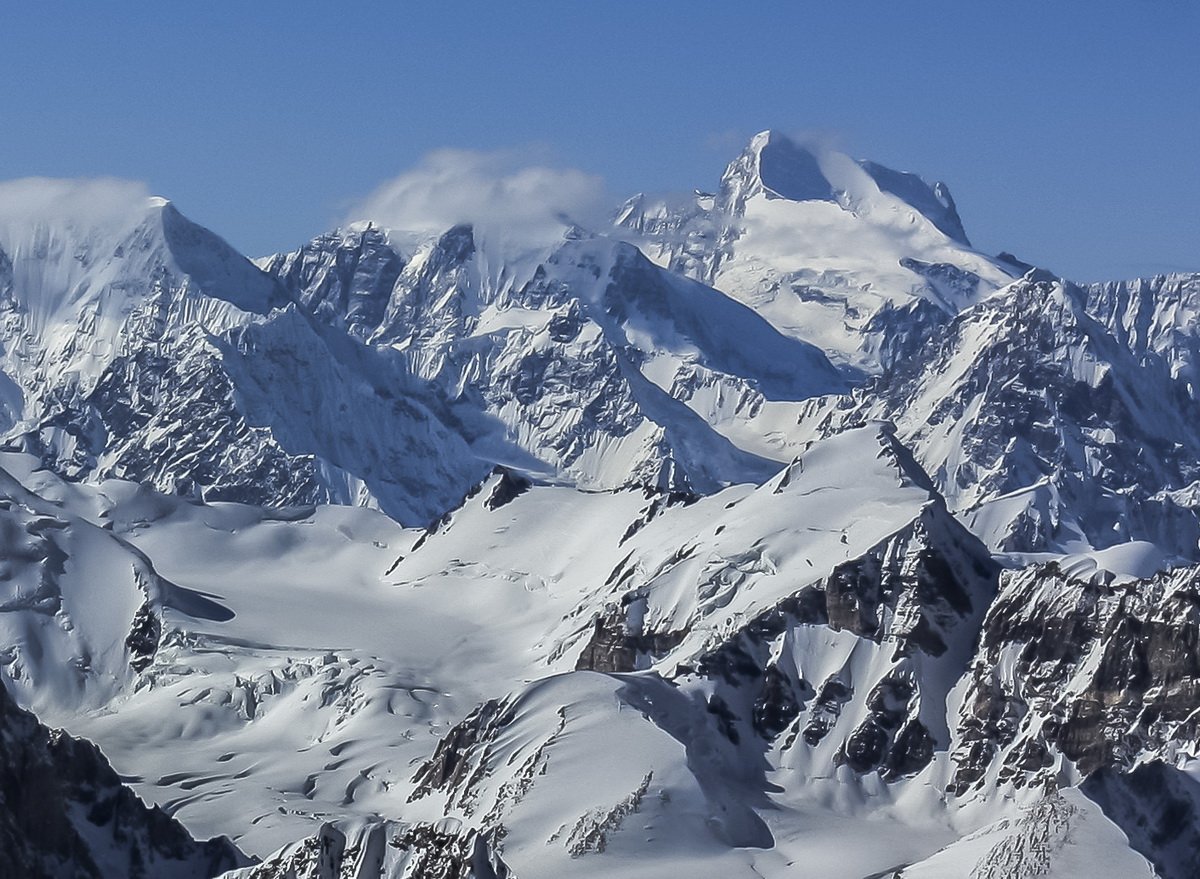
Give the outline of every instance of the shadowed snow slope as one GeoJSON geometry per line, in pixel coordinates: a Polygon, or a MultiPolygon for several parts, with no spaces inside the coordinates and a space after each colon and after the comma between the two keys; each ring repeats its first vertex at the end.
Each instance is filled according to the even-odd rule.
{"type": "Polygon", "coordinates": [[[197,843],[180,824],[155,807],[147,807],[124,785],[95,746],[42,726],[32,715],[16,706],[6,688],[0,683],[0,744],[4,758],[0,765],[0,872],[9,877],[39,877],[66,876],[94,879],[123,876],[133,879],[207,879],[222,871],[248,861],[226,838],[197,843]]]}
{"type": "Polygon", "coordinates": [[[889,866],[897,850],[913,861],[952,841],[955,832],[939,792],[950,736],[947,693],[963,670],[997,573],[985,551],[945,510],[926,476],[885,427],[872,425],[824,441],[763,486],[740,486],[700,499],[643,489],[591,494],[496,474],[432,532],[404,529],[371,510],[329,507],[275,514],[237,504],[198,505],[111,480],[93,488],[63,483],[17,454],[5,461],[51,503],[68,505],[143,551],[173,585],[156,651],[102,713],[74,715],[69,725],[99,741],[144,793],[200,832],[227,831],[260,856],[312,833],[312,822],[384,815],[466,852],[477,844],[517,876],[560,875],[566,868],[599,874],[670,875],[682,864],[721,863],[725,875],[773,874],[806,852],[838,875],[863,875],[889,866]],[[864,847],[836,871],[829,855],[865,829],[879,824],[879,847],[864,847]]]}
{"type": "Polygon", "coordinates": [[[1200,440],[1196,278],[1182,275],[1079,288],[1044,271],[973,251],[946,186],[764,131],[729,165],[716,194],[629,200],[609,227],[592,232],[540,214],[536,229],[437,224],[392,204],[413,229],[358,223],[254,264],[163,201],[123,182],[16,181],[0,188],[0,693],[100,745],[128,785],[172,817],[141,808],[94,750],[1,702],[0,817],[26,872],[71,859],[82,873],[166,875],[236,869],[236,879],[536,879],[540,877],[997,877],[1192,875],[1200,748],[1200,440]],[[226,834],[263,862],[209,861],[174,820],[202,835],[226,834]]]}

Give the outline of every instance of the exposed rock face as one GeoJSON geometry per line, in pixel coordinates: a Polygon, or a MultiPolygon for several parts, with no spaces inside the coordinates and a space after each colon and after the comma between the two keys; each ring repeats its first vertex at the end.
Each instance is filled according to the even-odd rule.
{"type": "Polygon", "coordinates": [[[1102,578],[1075,579],[1051,563],[1004,575],[1002,590],[986,616],[959,720],[953,759],[958,768],[951,790],[961,794],[989,778],[1018,785],[1051,783],[1060,770],[1058,753],[1073,761],[1079,773],[1128,768],[1140,759],[1196,749],[1200,732],[1200,598],[1197,568],[1183,568],[1142,581],[1111,583],[1102,578]]]}
{"type": "Polygon", "coordinates": [[[842,379],[814,348],[781,336],[748,309],[710,289],[662,271],[630,245],[608,239],[577,237],[564,241],[522,272],[505,266],[497,276],[492,255],[480,249],[471,226],[457,226],[405,256],[385,261],[371,232],[321,238],[301,251],[270,260],[267,267],[317,321],[336,327],[351,322],[358,337],[402,360],[409,371],[458,408],[505,427],[506,439],[518,446],[532,468],[555,472],[591,489],[645,484],[707,491],[734,480],[767,478],[772,466],[735,446],[711,427],[728,414],[709,398],[737,398],[739,410],[750,410],[767,399],[796,399],[842,387],[842,379]],[[340,310],[347,301],[382,301],[389,280],[384,313],[375,326],[353,321],[340,310]],[[339,267],[345,248],[370,254],[370,269],[357,273],[339,267]],[[760,339],[754,347],[743,344],[749,336],[760,339]]]}
{"type": "Polygon", "coordinates": [[[436,791],[450,792],[457,796],[457,804],[470,814],[474,794],[473,787],[481,780],[477,775],[480,768],[478,763],[473,764],[468,758],[472,753],[493,741],[501,730],[515,719],[510,701],[489,700],[479,706],[440,740],[431,758],[421,766],[412,781],[417,785],[409,800],[419,799],[436,791]]]}
{"type": "Polygon", "coordinates": [[[356,497],[331,477],[316,448],[285,450],[270,428],[247,413],[221,347],[242,329],[289,304],[283,288],[210,232],[190,223],[170,204],[152,200],[131,213],[124,225],[94,228],[74,217],[64,216],[58,224],[35,225],[0,243],[18,253],[19,267],[3,305],[3,370],[13,383],[12,418],[5,426],[11,441],[40,455],[47,466],[74,480],[117,476],[145,481],[165,491],[199,497],[279,505],[356,497]]]}
{"type": "Polygon", "coordinates": [[[336,496],[323,481],[313,455],[288,455],[267,428],[251,426],[235,401],[235,387],[222,362],[221,352],[198,335],[179,340],[175,351],[167,357],[144,348],[112,361],[89,393],[74,385],[52,394],[36,431],[25,440],[49,467],[71,478],[87,478],[98,473],[147,483],[163,491],[213,501],[224,500],[258,504],[295,505],[332,500],[336,496]]]}
{"type": "Polygon", "coordinates": [[[884,359],[890,368],[849,397],[812,404],[805,417],[818,433],[840,430],[865,418],[894,420],[899,435],[934,479],[950,506],[994,548],[1005,551],[1039,551],[1083,538],[1098,548],[1137,538],[1159,543],[1186,557],[1196,557],[1200,526],[1194,508],[1174,495],[1200,478],[1200,410],[1187,388],[1183,367],[1153,356],[1137,356],[1087,311],[1087,295],[1078,288],[1037,270],[940,325],[918,321],[918,336],[924,340],[920,353],[892,341],[884,359]]]}
{"type": "Polygon", "coordinates": [[[1164,364],[1170,373],[1181,385],[1185,394],[1194,400],[1200,397],[1200,273],[1162,275],[1125,282],[1113,282],[1089,285],[1086,289],[1089,312],[1105,325],[1140,361],[1148,366],[1155,363],[1164,364]]]}
{"type": "Polygon", "coordinates": [[[152,664],[162,638],[162,620],[150,600],[139,608],[132,621],[130,631],[125,641],[129,654],[129,666],[135,672],[142,672],[152,664]]]}
{"type": "Polygon", "coordinates": [[[493,511],[511,502],[532,487],[531,481],[505,468],[498,468],[500,477],[485,502],[487,508],[493,511]]]}
{"type": "Polygon", "coordinates": [[[389,243],[381,230],[369,226],[361,230],[337,230],[318,237],[297,251],[273,256],[263,263],[263,270],[279,279],[290,295],[316,317],[334,326],[341,326],[354,336],[364,340],[378,329],[383,320],[392,291],[405,265],[405,260],[389,243]]]}
{"type": "Polygon", "coordinates": [[[580,613],[604,604],[576,639],[575,668],[614,672],[657,670],[703,706],[729,741],[752,750],[774,750],[787,765],[800,764],[817,774],[842,765],[861,777],[877,772],[887,782],[920,772],[950,741],[942,706],[971,655],[979,625],[994,594],[999,569],[984,547],[948,513],[929,479],[884,424],[821,443],[770,482],[727,504],[710,497],[637,519],[621,542],[629,551],[580,613]],[[865,516],[871,524],[837,518],[840,500],[857,491],[881,507],[865,516]],[[697,522],[668,540],[672,519],[697,522]],[[837,454],[838,473],[822,470],[825,454],[837,454]]]}
{"type": "Polygon", "coordinates": [[[806,588],[762,614],[717,649],[699,658],[695,671],[719,682],[709,708],[725,718],[725,730],[736,739],[743,723],[768,742],[783,737],[784,751],[818,748],[828,738],[835,746],[829,758],[861,774],[878,771],[886,781],[919,772],[947,742],[928,706],[946,698],[931,668],[943,657],[951,675],[970,649],[974,628],[983,610],[981,599],[992,592],[998,571],[990,557],[940,509],[932,505],[910,526],[857,558],[839,565],[818,584],[806,588]],[[849,659],[838,669],[802,646],[821,626],[866,641],[862,648],[876,654],[869,677],[855,679],[849,659]],[[744,706],[741,723],[730,706],[744,706]],[[808,666],[824,670],[815,678],[808,666]]]}
{"type": "Polygon", "coordinates": [[[505,864],[491,849],[485,836],[452,819],[434,823],[408,824],[381,820],[322,825],[316,834],[285,847],[255,866],[223,874],[221,879],[516,879],[505,864]]]}
{"type": "Polygon", "coordinates": [[[664,656],[682,640],[682,633],[643,633],[627,614],[616,608],[610,608],[606,614],[597,614],[594,621],[594,631],[580,653],[575,666],[576,670],[588,670],[602,672],[629,672],[648,667],[653,660],[664,656]]]}
{"type": "Polygon", "coordinates": [[[5,757],[0,763],[0,874],[15,877],[47,877],[66,876],[105,879],[116,876],[144,879],[167,875],[188,879],[206,879],[248,861],[226,838],[197,843],[180,824],[156,807],[149,808],[121,781],[94,744],[43,727],[32,715],[17,706],[5,688],[0,685],[0,749],[5,757]]]}
{"type": "Polygon", "coordinates": [[[487,834],[465,829],[457,822],[452,819],[436,823],[411,826],[393,840],[392,844],[402,851],[408,853],[411,864],[403,876],[428,876],[432,879],[517,879],[505,863],[494,851],[487,834]]]}
{"type": "Polygon", "coordinates": [[[40,455],[47,466],[74,480],[116,476],[147,482],[164,491],[208,499],[282,505],[318,502],[374,503],[412,524],[425,524],[453,504],[488,468],[467,450],[472,431],[414,382],[396,358],[362,356],[360,339],[379,324],[402,261],[372,229],[339,247],[325,240],[333,265],[326,271],[316,246],[278,270],[284,283],[261,271],[208,231],[191,224],[169,204],[150,199],[103,227],[72,215],[4,230],[0,246],[0,336],[5,380],[0,383],[0,407],[9,440],[40,455]],[[284,375],[282,400],[261,389],[284,375]],[[299,296],[300,316],[288,293],[299,296]]]}

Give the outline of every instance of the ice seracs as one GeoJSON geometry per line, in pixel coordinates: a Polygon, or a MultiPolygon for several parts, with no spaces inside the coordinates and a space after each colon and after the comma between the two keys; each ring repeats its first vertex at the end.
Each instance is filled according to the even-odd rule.
{"type": "Polygon", "coordinates": [[[94,744],[43,726],[33,715],[19,707],[5,687],[0,685],[0,743],[3,753],[0,771],[0,872],[7,876],[67,876],[103,879],[113,876],[144,877],[163,876],[178,879],[205,879],[249,862],[226,837],[199,842],[179,823],[156,806],[147,806],[125,785],[94,744]]]}
{"type": "MultiPolygon", "coordinates": [[[[37,181],[0,185],[0,694],[97,743],[107,758],[0,701],[0,732],[18,753],[60,748],[38,764],[72,783],[31,787],[65,841],[49,858],[149,864],[254,879],[600,876],[1068,876],[1082,874],[1192,879],[1197,815],[1200,471],[1195,275],[1080,287],[1016,259],[973,250],[947,186],[766,131],[730,164],[716,192],[628,200],[612,225],[587,229],[557,217],[515,236],[489,222],[383,228],[370,218],[255,263],[136,185],[37,181]],[[206,862],[192,837],[220,834],[262,863],[206,862]],[[175,820],[140,808],[103,761],[175,820]]],[[[0,832],[27,833],[5,785],[21,768],[0,758],[0,832]]],[[[17,840],[26,870],[51,861],[17,840]]]]}

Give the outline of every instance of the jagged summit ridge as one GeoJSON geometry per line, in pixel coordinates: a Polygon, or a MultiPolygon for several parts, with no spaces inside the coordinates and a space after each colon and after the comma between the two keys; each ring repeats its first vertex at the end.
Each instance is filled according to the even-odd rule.
{"type": "Polygon", "coordinates": [[[267,260],[264,272],[164,201],[139,200],[115,226],[41,220],[22,238],[10,235],[1,267],[8,304],[9,437],[73,478],[118,475],[199,497],[290,504],[326,501],[377,504],[408,523],[428,524],[498,463],[599,488],[646,483],[708,489],[735,481],[766,478],[772,466],[757,447],[740,448],[712,425],[725,416],[692,401],[699,387],[729,388],[747,407],[762,399],[797,399],[840,387],[841,380],[817,350],[781,336],[749,310],[723,296],[662,273],[628,245],[601,237],[567,239],[525,275],[491,275],[495,252],[479,250],[471,226],[458,226],[410,251],[400,252],[372,227],[324,237],[293,256],[267,260]],[[587,394],[594,405],[568,409],[567,395],[587,394]]]}
{"type": "MultiPolygon", "coordinates": [[[[17,701],[99,743],[135,790],[204,834],[229,832],[262,862],[242,877],[559,876],[861,876],[1146,875],[1191,879],[1200,772],[1196,593],[1200,503],[1195,276],[1182,275],[1080,288],[1045,270],[973,250],[946,186],[766,131],[733,161],[716,192],[626,202],[613,229],[546,223],[516,245],[485,221],[414,230],[354,224],[253,264],[164,201],[135,192],[50,186],[36,210],[0,203],[0,550],[0,678],[17,701]]],[[[117,859],[146,849],[94,805],[74,827],[111,833],[117,859]]],[[[68,748],[87,774],[97,761],[68,748]]]]}
{"type": "Polygon", "coordinates": [[[1186,370],[1151,351],[1137,353],[1089,313],[1086,292],[1042,269],[1033,271],[924,335],[919,348],[847,397],[813,402],[803,419],[815,432],[838,431],[863,419],[891,419],[953,507],[996,549],[1011,551],[1105,547],[1140,539],[1162,547],[1167,555],[1195,559],[1199,534],[1195,510],[1184,493],[1199,478],[1200,442],[1193,427],[1196,404],[1188,390],[1186,370]]]}
{"type": "Polygon", "coordinates": [[[408,254],[387,244],[379,231],[359,230],[347,239],[323,238],[296,254],[274,258],[266,265],[320,321],[349,326],[367,344],[403,359],[413,373],[462,405],[476,405],[501,422],[520,452],[496,462],[602,489],[634,483],[704,490],[734,481],[765,479],[774,467],[757,446],[740,446],[718,428],[728,417],[722,396],[743,410],[773,400],[795,401],[845,386],[842,379],[819,350],[777,332],[750,309],[706,286],[677,277],[652,264],[632,245],[608,236],[571,234],[524,276],[497,286],[489,272],[493,254],[470,226],[457,226],[408,254]],[[339,260],[354,260],[360,252],[369,261],[350,271],[338,269],[339,260]],[[372,323],[361,320],[367,310],[351,303],[374,303],[372,323]]]}

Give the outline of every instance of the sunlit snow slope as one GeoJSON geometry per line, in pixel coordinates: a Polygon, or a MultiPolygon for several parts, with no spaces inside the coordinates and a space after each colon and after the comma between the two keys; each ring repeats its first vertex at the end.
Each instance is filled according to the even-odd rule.
{"type": "Polygon", "coordinates": [[[31,874],[228,876],[232,879],[520,879],[590,877],[1194,877],[1200,818],[1200,464],[1196,276],[1180,275],[1080,287],[1045,270],[973,249],[947,186],[764,131],[730,164],[714,194],[630,198],[603,229],[571,224],[515,238],[493,222],[430,230],[380,227],[373,217],[253,263],[164,200],[115,182],[19,181],[0,185],[0,613],[0,828],[13,868],[31,874]]]}

